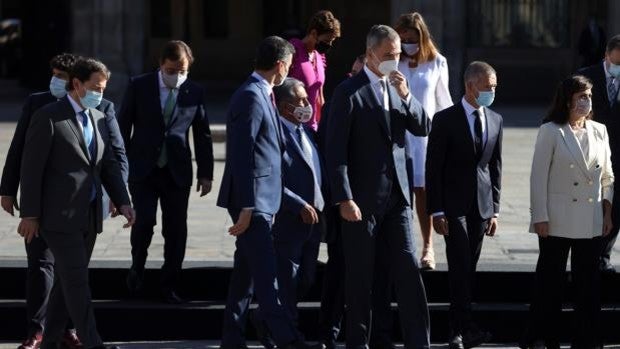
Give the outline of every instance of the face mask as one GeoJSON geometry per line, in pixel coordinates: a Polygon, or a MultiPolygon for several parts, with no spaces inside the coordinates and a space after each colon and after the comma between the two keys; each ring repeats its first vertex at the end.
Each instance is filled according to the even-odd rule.
{"type": "Polygon", "coordinates": [[[388,76],[391,72],[399,70],[398,69],[398,61],[396,60],[389,60],[385,61],[381,61],[377,68],[384,76],[388,76]]]}
{"type": "Polygon", "coordinates": [[[167,74],[162,72],[162,79],[165,85],[170,88],[173,89],[178,89],[187,79],[187,73],[185,74],[177,73],[179,74],[167,74]]]}
{"type": "Polygon", "coordinates": [[[294,116],[299,122],[304,123],[309,122],[312,117],[313,111],[312,106],[308,104],[307,106],[302,107],[296,106],[294,109],[293,114],[294,116]]]}
{"type": "Polygon", "coordinates": [[[86,93],[85,93],[84,97],[80,97],[80,101],[81,105],[85,108],[96,108],[100,104],[104,94],[86,89],[86,93]]]}
{"type": "Polygon", "coordinates": [[[66,87],[67,81],[61,79],[54,76],[52,76],[49,87],[51,93],[54,97],[59,99],[63,97],[67,94],[66,87]]]}
{"type": "Polygon", "coordinates": [[[495,95],[495,91],[479,91],[479,95],[476,99],[476,103],[480,106],[484,107],[488,107],[493,103],[495,95]]]}
{"type": "Polygon", "coordinates": [[[414,43],[403,43],[402,46],[403,52],[404,50],[407,55],[411,56],[415,55],[419,50],[419,45],[414,43]]]}
{"type": "Polygon", "coordinates": [[[608,69],[609,74],[612,76],[617,79],[620,79],[620,65],[615,65],[617,64],[610,63],[608,69]]]}
{"type": "Polygon", "coordinates": [[[576,114],[580,116],[584,116],[589,114],[591,112],[592,104],[591,100],[589,99],[579,99],[576,103],[573,109],[576,114]]]}
{"type": "Polygon", "coordinates": [[[333,46],[323,41],[319,41],[316,45],[315,47],[316,51],[320,53],[320,54],[324,54],[328,52],[331,48],[333,46]]]}

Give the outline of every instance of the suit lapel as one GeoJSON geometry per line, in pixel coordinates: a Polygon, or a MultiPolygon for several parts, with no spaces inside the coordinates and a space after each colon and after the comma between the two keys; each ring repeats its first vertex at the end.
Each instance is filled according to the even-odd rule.
{"type": "Polygon", "coordinates": [[[151,100],[155,101],[154,115],[156,115],[159,123],[165,128],[167,125],[164,124],[163,115],[163,110],[161,102],[160,88],[159,81],[159,71],[152,74],[152,79],[149,85],[153,86],[153,89],[149,89],[148,92],[150,96],[148,96],[147,100],[151,100]]]}
{"type": "Polygon", "coordinates": [[[267,108],[271,117],[271,122],[272,122],[278,137],[278,141],[284,151],[284,145],[282,136],[283,136],[282,132],[282,128],[279,121],[277,111],[276,111],[270,96],[266,94],[268,93],[261,86],[257,86],[261,92],[266,103],[267,108]]]}
{"type": "Polygon", "coordinates": [[[469,125],[469,117],[466,112],[461,101],[456,106],[456,115],[457,122],[461,124],[460,128],[464,130],[465,137],[467,144],[474,155],[476,151],[474,142],[469,125]]]}
{"type": "Polygon", "coordinates": [[[101,159],[103,158],[103,154],[105,149],[102,139],[98,124],[103,119],[99,113],[93,109],[90,109],[90,116],[93,127],[93,135],[95,143],[95,159],[91,159],[92,163],[95,164],[101,159]]]}
{"type": "Polygon", "coordinates": [[[596,136],[595,132],[594,127],[590,121],[586,120],[586,128],[588,143],[588,152],[587,163],[587,167],[589,170],[591,166],[597,162],[596,159],[599,150],[594,147],[600,143],[596,141],[596,136]]]}
{"type": "Polygon", "coordinates": [[[574,159],[578,165],[582,170],[587,177],[588,175],[588,171],[584,156],[576,138],[571,129],[569,124],[567,123],[560,129],[564,140],[568,148],[574,159]]]}
{"type": "Polygon", "coordinates": [[[490,157],[491,153],[494,149],[497,138],[494,136],[498,134],[499,124],[497,119],[492,111],[484,106],[485,119],[486,123],[486,129],[487,133],[486,142],[483,142],[483,155],[480,159],[490,157]]]}
{"type": "Polygon", "coordinates": [[[383,109],[382,101],[379,101],[377,94],[374,89],[367,76],[364,71],[362,83],[366,83],[360,90],[360,94],[362,94],[362,100],[367,101],[369,105],[371,110],[377,111],[374,116],[377,120],[385,134],[388,139],[391,140],[391,134],[387,122],[384,107],[383,109]]]}
{"type": "Polygon", "coordinates": [[[78,141],[78,148],[80,148],[84,157],[87,162],[89,161],[88,149],[86,147],[84,138],[82,130],[77,119],[77,116],[73,107],[68,99],[68,97],[64,97],[64,104],[66,113],[71,116],[67,119],[67,123],[68,123],[75,136],[78,141]]]}
{"type": "Polygon", "coordinates": [[[304,161],[308,167],[312,170],[312,164],[308,163],[310,159],[307,159],[303,151],[302,146],[299,142],[297,138],[297,135],[287,127],[285,127],[285,132],[289,141],[290,144],[293,144],[293,148],[295,148],[295,150],[304,161]]]}

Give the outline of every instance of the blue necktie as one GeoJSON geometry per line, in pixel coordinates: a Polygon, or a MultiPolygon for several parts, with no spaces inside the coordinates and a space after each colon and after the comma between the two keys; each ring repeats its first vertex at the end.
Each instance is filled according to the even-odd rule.
{"type": "MultiPolygon", "coordinates": [[[[89,153],[89,157],[92,162],[96,161],[95,156],[95,151],[94,132],[92,124],[85,110],[79,112],[82,117],[82,121],[81,119],[84,140],[89,153]]],[[[92,202],[96,197],[96,191],[97,193],[96,186],[94,179],[92,183],[91,196],[90,198],[92,202]]]]}
{"type": "Polygon", "coordinates": [[[609,80],[608,89],[608,94],[610,107],[613,107],[616,101],[618,94],[618,88],[615,83],[616,78],[613,78],[609,80]]]}

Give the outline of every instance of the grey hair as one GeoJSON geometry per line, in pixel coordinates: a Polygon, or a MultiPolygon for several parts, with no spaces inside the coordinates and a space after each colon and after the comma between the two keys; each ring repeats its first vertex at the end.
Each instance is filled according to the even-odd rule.
{"type": "Polygon", "coordinates": [[[482,76],[497,75],[493,67],[487,63],[482,61],[475,61],[471,63],[466,69],[464,75],[464,81],[467,85],[468,82],[475,82],[482,76]]]}
{"type": "Polygon", "coordinates": [[[400,38],[398,34],[394,29],[389,26],[385,25],[373,25],[367,35],[366,42],[366,48],[375,48],[380,45],[385,39],[389,39],[391,41],[399,40],[400,38]]]}
{"type": "Polygon", "coordinates": [[[298,86],[305,88],[305,84],[299,80],[291,77],[287,77],[280,86],[275,86],[273,89],[274,96],[277,104],[283,101],[287,102],[292,101],[297,97],[295,90],[298,86]]]}

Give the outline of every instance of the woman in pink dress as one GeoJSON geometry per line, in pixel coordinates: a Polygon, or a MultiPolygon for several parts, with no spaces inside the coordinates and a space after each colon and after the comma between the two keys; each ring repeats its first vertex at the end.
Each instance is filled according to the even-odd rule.
{"type": "Polygon", "coordinates": [[[325,54],[331,47],[335,39],[340,38],[340,23],[330,11],[324,10],[318,12],[311,17],[306,35],[302,40],[295,38],[290,40],[296,51],[290,68],[289,75],[301,81],[305,84],[308,95],[308,99],[313,108],[313,115],[311,120],[306,124],[316,130],[320,119],[320,111],[325,101],[323,94],[323,87],[325,80],[325,75],[326,61],[325,54]]]}

